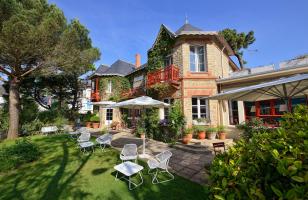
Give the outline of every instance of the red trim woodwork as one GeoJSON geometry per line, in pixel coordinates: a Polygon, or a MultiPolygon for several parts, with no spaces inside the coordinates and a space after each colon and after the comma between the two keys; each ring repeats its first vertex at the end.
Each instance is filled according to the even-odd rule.
{"type": "Polygon", "coordinates": [[[127,91],[126,91],[122,93],[122,97],[127,98],[131,98],[140,96],[145,95],[145,92],[143,87],[135,87],[137,88],[132,88],[127,91]]]}
{"type": "Polygon", "coordinates": [[[153,85],[158,83],[165,82],[176,83],[179,79],[179,68],[173,65],[171,65],[162,69],[157,70],[153,72],[148,73],[147,76],[147,87],[151,87],[153,85]]]}
{"type": "Polygon", "coordinates": [[[95,81],[95,86],[94,91],[92,87],[91,96],[91,101],[96,102],[100,101],[101,97],[100,99],[99,88],[99,78],[96,78],[91,81],[95,81]]]}

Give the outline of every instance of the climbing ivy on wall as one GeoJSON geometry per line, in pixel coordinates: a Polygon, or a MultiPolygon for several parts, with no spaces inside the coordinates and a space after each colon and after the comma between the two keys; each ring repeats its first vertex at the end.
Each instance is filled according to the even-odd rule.
{"type": "Polygon", "coordinates": [[[156,43],[152,49],[148,52],[148,65],[147,70],[149,71],[153,71],[157,69],[162,68],[164,65],[164,60],[167,55],[171,53],[171,50],[173,46],[175,41],[174,38],[171,37],[165,29],[162,29],[157,39],[156,43]]]}
{"type": "Polygon", "coordinates": [[[124,77],[116,76],[111,76],[109,77],[104,77],[100,79],[99,87],[101,98],[101,99],[105,100],[116,101],[116,102],[120,100],[121,98],[121,94],[126,91],[128,91],[131,87],[131,85],[128,79],[124,77]],[[112,87],[112,92],[111,94],[107,94],[106,91],[108,86],[108,82],[111,81],[112,87]]]}

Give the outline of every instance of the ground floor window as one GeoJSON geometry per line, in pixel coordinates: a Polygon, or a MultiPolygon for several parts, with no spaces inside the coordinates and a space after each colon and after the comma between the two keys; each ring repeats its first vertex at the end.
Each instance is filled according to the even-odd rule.
{"type": "Polygon", "coordinates": [[[112,121],[113,119],[113,109],[106,109],[106,120],[108,121],[112,121]]]}
{"type": "Polygon", "coordinates": [[[230,125],[235,125],[239,123],[238,107],[238,105],[237,101],[228,101],[229,115],[229,121],[230,125]]]}
{"type": "MultiPolygon", "coordinates": [[[[170,108],[166,107],[164,109],[164,119],[168,119],[169,114],[170,110],[170,108]]],[[[165,98],[164,100],[164,104],[165,103],[171,104],[170,105],[174,103],[174,99],[172,98],[165,98]]]]}
{"type": "Polygon", "coordinates": [[[274,99],[262,101],[252,102],[244,102],[245,114],[245,120],[249,120],[253,117],[257,117],[262,119],[263,120],[265,124],[267,124],[275,126],[279,126],[279,122],[281,119],[284,113],[288,111],[290,107],[292,111],[296,106],[300,104],[304,105],[308,105],[308,98],[306,97],[298,97],[294,98],[291,98],[286,101],[287,100],[281,99],[274,99]]]}
{"type": "Polygon", "coordinates": [[[208,99],[207,99],[204,97],[193,97],[192,100],[192,119],[195,120],[199,118],[208,118],[208,113],[209,115],[208,108],[208,99]]]}

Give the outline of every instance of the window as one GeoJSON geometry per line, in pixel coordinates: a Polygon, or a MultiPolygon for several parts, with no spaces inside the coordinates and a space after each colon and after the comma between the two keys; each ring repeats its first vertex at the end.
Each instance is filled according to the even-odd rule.
{"type": "Polygon", "coordinates": [[[168,55],[168,57],[167,55],[164,61],[164,65],[166,66],[169,66],[173,64],[173,60],[172,55],[168,55]]]}
{"type": "Polygon", "coordinates": [[[93,79],[91,82],[91,88],[93,92],[96,91],[96,79],[93,79]]]}
{"type": "Polygon", "coordinates": [[[141,87],[143,84],[144,77],[145,76],[142,75],[134,77],[133,84],[133,88],[141,87]]]}
{"type": "Polygon", "coordinates": [[[190,71],[195,72],[204,72],[206,71],[205,62],[205,53],[204,46],[190,46],[190,71]]]}
{"type": "Polygon", "coordinates": [[[260,115],[270,115],[271,113],[271,108],[270,101],[260,101],[260,115]]]}
{"type": "Polygon", "coordinates": [[[112,81],[110,80],[108,80],[107,89],[106,88],[106,93],[111,93],[112,91],[112,81]]]}
{"type": "Polygon", "coordinates": [[[192,119],[194,120],[200,118],[208,118],[208,100],[206,98],[202,97],[197,97],[199,98],[192,98],[192,119]]]}
{"type": "Polygon", "coordinates": [[[229,121],[230,125],[233,125],[238,124],[239,120],[238,111],[238,106],[237,101],[228,101],[229,115],[229,121]]]}
{"type": "MultiPolygon", "coordinates": [[[[169,114],[170,110],[168,107],[165,107],[164,110],[164,119],[168,119],[169,114]]],[[[166,103],[170,104],[170,105],[174,103],[174,99],[172,98],[166,98],[165,100],[164,98],[164,103],[166,103]]]]}
{"type": "Polygon", "coordinates": [[[108,121],[112,121],[113,119],[113,109],[106,109],[106,120],[108,121]]]}

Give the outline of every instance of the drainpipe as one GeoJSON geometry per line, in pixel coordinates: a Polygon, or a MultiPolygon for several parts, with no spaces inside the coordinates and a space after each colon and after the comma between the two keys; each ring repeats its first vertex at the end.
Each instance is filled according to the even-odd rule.
{"type": "Polygon", "coordinates": [[[224,45],[221,51],[221,66],[222,74],[221,78],[223,78],[223,72],[224,74],[223,65],[223,52],[225,48],[225,47],[224,45]]]}
{"type": "MultiPolygon", "coordinates": [[[[219,124],[222,125],[223,125],[223,117],[224,119],[223,114],[221,106],[222,107],[223,100],[218,100],[218,108],[219,116],[218,114],[219,118],[219,124]]],[[[221,73],[221,77],[222,79],[224,75],[223,64],[223,52],[225,48],[225,47],[224,45],[221,51],[221,71],[222,75],[221,73]]],[[[219,83],[218,87],[220,87],[219,90],[221,93],[221,86],[219,83]]]]}

